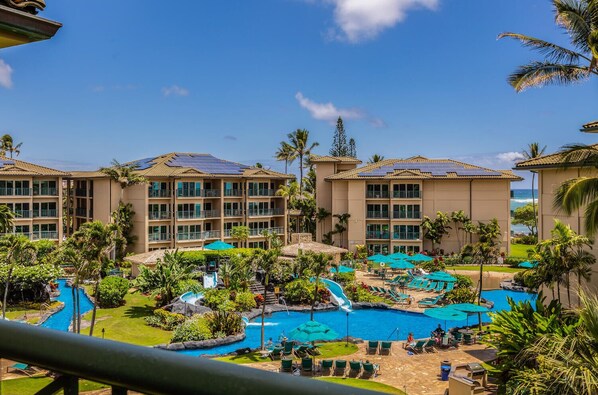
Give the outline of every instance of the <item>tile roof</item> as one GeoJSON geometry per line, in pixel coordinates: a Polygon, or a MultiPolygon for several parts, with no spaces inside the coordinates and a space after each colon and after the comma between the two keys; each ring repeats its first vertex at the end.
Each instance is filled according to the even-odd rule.
{"type": "Polygon", "coordinates": [[[598,120],[591,122],[583,125],[581,131],[584,132],[598,132],[598,120]]]}
{"type": "MultiPolygon", "coordinates": [[[[552,154],[544,155],[540,157],[519,162],[515,164],[515,170],[523,170],[539,168],[554,168],[566,164],[570,165],[581,164],[581,159],[579,162],[575,160],[571,160],[567,162],[564,160],[564,156],[560,153],[557,152],[552,154]]],[[[598,144],[589,145],[595,149],[598,149],[598,144]]]]}
{"type": "Polygon", "coordinates": [[[28,176],[68,176],[68,173],[58,170],[11,158],[8,158],[4,156],[0,156],[0,174],[3,175],[28,176]]]}
{"type": "Polygon", "coordinates": [[[326,180],[369,179],[471,179],[507,179],[515,181],[523,180],[515,175],[509,170],[494,170],[472,165],[457,161],[448,159],[429,159],[421,156],[417,156],[406,159],[387,159],[379,162],[336,174],[326,178],[326,180]]]}
{"type": "Polygon", "coordinates": [[[315,155],[311,155],[310,161],[313,163],[322,163],[326,162],[335,163],[351,163],[360,164],[363,162],[362,161],[356,158],[352,157],[348,157],[344,156],[342,157],[315,155]]]}

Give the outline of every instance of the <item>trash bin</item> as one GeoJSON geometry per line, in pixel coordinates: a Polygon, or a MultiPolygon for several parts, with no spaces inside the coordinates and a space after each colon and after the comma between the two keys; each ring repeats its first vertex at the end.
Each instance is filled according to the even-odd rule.
{"type": "Polygon", "coordinates": [[[449,380],[449,376],[451,369],[451,362],[449,361],[442,361],[441,364],[440,368],[441,380],[443,381],[447,381],[449,380]]]}

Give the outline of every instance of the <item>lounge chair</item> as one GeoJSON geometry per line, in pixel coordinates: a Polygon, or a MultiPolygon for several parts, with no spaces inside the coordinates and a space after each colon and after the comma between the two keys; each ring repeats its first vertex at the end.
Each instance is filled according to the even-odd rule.
{"type": "Polygon", "coordinates": [[[377,341],[368,341],[367,354],[375,354],[378,352],[379,346],[379,342],[377,341]]]}
{"type": "Polygon", "coordinates": [[[360,375],[361,373],[362,368],[362,364],[361,361],[350,361],[349,363],[350,367],[349,376],[352,377],[356,377],[360,375]]]}
{"type": "Polygon", "coordinates": [[[334,375],[340,375],[344,376],[346,370],[347,364],[346,360],[335,360],[334,365],[334,375]]]}
{"type": "Polygon", "coordinates": [[[376,375],[379,370],[379,366],[378,364],[374,364],[366,361],[363,365],[363,369],[362,378],[367,378],[376,377],[376,375]]]}
{"type": "Polygon", "coordinates": [[[382,341],[380,347],[380,351],[378,352],[382,355],[390,355],[391,353],[392,342],[388,341],[382,341]]]}
{"type": "Polygon", "coordinates": [[[291,358],[285,358],[281,360],[281,366],[280,371],[283,372],[292,372],[293,370],[293,359],[291,358]]]}
{"type": "Polygon", "coordinates": [[[428,286],[424,289],[422,290],[427,292],[432,291],[436,288],[437,284],[436,282],[430,282],[428,286]]]}
{"type": "Polygon", "coordinates": [[[455,342],[460,343],[463,339],[463,334],[459,332],[454,332],[453,334],[454,340],[455,342]]]}
{"type": "Polygon", "coordinates": [[[470,334],[467,333],[463,334],[463,343],[467,345],[470,345],[474,343],[473,336],[470,334]]]}
{"type": "Polygon", "coordinates": [[[424,350],[428,352],[435,352],[436,341],[433,339],[429,339],[424,346],[424,350]]]}
{"type": "Polygon", "coordinates": [[[444,291],[447,292],[449,292],[453,290],[455,285],[454,281],[449,283],[448,282],[444,291]]]}
{"type": "Polygon", "coordinates": [[[7,373],[10,373],[9,369],[10,370],[14,371],[12,372],[17,372],[22,373],[28,376],[32,376],[35,372],[35,371],[30,365],[23,363],[16,363],[12,365],[7,367],[7,373]]]}
{"type": "Polygon", "coordinates": [[[445,284],[445,282],[439,282],[437,288],[433,290],[434,292],[439,293],[443,291],[445,284]]]}
{"type": "Polygon", "coordinates": [[[283,347],[275,347],[271,350],[270,350],[268,355],[272,360],[281,359],[281,355],[284,349],[283,347]]]}
{"type": "Polygon", "coordinates": [[[426,345],[427,341],[425,340],[418,340],[414,346],[408,345],[407,344],[406,349],[415,353],[423,353],[424,351],[424,346],[426,345]]]}
{"type": "Polygon", "coordinates": [[[284,356],[288,356],[293,354],[294,348],[294,342],[291,341],[287,341],[284,345],[283,354],[284,356]]]}
{"type": "Polygon", "coordinates": [[[439,295],[434,298],[426,298],[419,301],[418,304],[420,307],[423,306],[427,306],[427,307],[436,305],[444,296],[444,294],[440,294],[442,295],[439,295]]]}
{"type": "Polygon", "coordinates": [[[307,345],[300,345],[293,348],[294,354],[299,358],[306,358],[308,355],[309,357],[308,347],[307,345]]]}
{"type": "Polygon", "coordinates": [[[301,373],[313,373],[313,362],[312,358],[303,358],[301,361],[301,373]]]}
{"type": "Polygon", "coordinates": [[[402,277],[402,275],[397,275],[391,280],[385,282],[388,284],[395,284],[399,283],[402,277]]]}
{"type": "Polygon", "coordinates": [[[321,367],[322,375],[330,375],[333,365],[333,360],[322,360],[321,363],[321,367]]]}
{"type": "Polygon", "coordinates": [[[418,278],[414,279],[407,285],[407,288],[414,289],[418,288],[416,287],[423,281],[420,279],[416,279],[418,278]]]}
{"type": "Polygon", "coordinates": [[[304,346],[308,347],[307,348],[307,353],[313,356],[321,355],[321,353],[317,345],[314,345],[308,344],[304,346]]]}

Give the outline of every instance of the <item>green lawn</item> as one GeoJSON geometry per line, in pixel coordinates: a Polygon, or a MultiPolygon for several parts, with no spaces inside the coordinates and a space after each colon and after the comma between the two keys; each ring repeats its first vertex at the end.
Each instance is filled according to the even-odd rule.
{"type": "MultiPolygon", "coordinates": [[[[52,381],[52,379],[45,376],[17,379],[5,380],[0,383],[0,394],[7,395],[34,394],[52,381]]],[[[81,392],[97,390],[109,387],[105,385],[84,380],[80,380],[79,385],[79,389],[81,392]]],[[[61,390],[58,394],[64,394],[61,390]]]]}
{"type": "Polygon", "coordinates": [[[520,258],[527,258],[528,256],[527,250],[533,248],[533,246],[531,245],[517,244],[511,244],[510,247],[511,247],[511,251],[510,256],[520,258]]]}
{"type": "Polygon", "coordinates": [[[318,380],[330,382],[337,384],[349,386],[363,389],[385,393],[401,395],[405,395],[404,392],[396,388],[382,383],[361,379],[350,378],[330,377],[321,377],[316,379],[318,380]]]}
{"type": "MultiPolygon", "coordinates": [[[[512,273],[516,273],[524,269],[518,268],[513,268],[506,266],[484,266],[484,272],[491,272],[512,273]]],[[[460,265],[456,266],[451,266],[447,267],[447,271],[451,271],[455,270],[458,271],[462,270],[471,271],[479,271],[479,266],[475,265],[460,265]]]]}
{"type": "MultiPolygon", "coordinates": [[[[171,332],[148,326],[145,322],[144,317],[153,315],[154,305],[154,300],[139,293],[130,293],[125,296],[126,305],[116,308],[97,310],[96,326],[94,330],[94,336],[101,337],[103,327],[105,330],[105,338],[107,339],[145,346],[150,346],[169,342],[171,336],[171,332]]],[[[83,316],[85,320],[90,321],[92,313],[90,312],[83,316]]],[[[89,334],[89,328],[84,328],[81,333],[89,334]]]]}
{"type": "MultiPolygon", "coordinates": [[[[330,343],[317,344],[321,353],[323,353],[316,358],[323,359],[327,359],[345,355],[349,355],[357,352],[358,348],[355,344],[349,343],[348,348],[345,342],[332,342],[330,343]]],[[[260,352],[256,353],[252,353],[238,356],[231,356],[216,358],[214,359],[216,360],[238,364],[243,364],[259,362],[271,362],[271,358],[262,358],[260,352]]]]}
{"type": "MultiPolygon", "coordinates": [[[[33,309],[25,307],[19,306],[14,306],[8,305],[6,313],[6,317],[10,320],[24,320],[26,315],[27,317],[26,321],[31,324],[36,324],[39,320],[40,309],[33,309]]],[[[47,305],[47,309],[44,310],[44,312],[50,309],[54,309],[59,307],[62,303],[57,301],[51,303],[47,305]]]]}

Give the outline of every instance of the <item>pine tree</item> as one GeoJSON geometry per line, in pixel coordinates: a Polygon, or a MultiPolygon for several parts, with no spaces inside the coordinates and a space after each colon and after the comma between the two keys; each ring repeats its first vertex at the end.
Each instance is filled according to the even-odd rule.
{"type": "Polygon", "coordinates": [[[355,158],[357,158],[356,148],[356,144],[354,139],[352,137],[349,141],[349,151],[348,156],[355,158]]]}
{"type": "Polygon", "coordinates": [[[337,123],[332,146],[329,152],[331,156],[348,156],[350,151],[349,147],[347,143],[346,133],[344,127],[342,118],[339,116],[337,123]]]}

